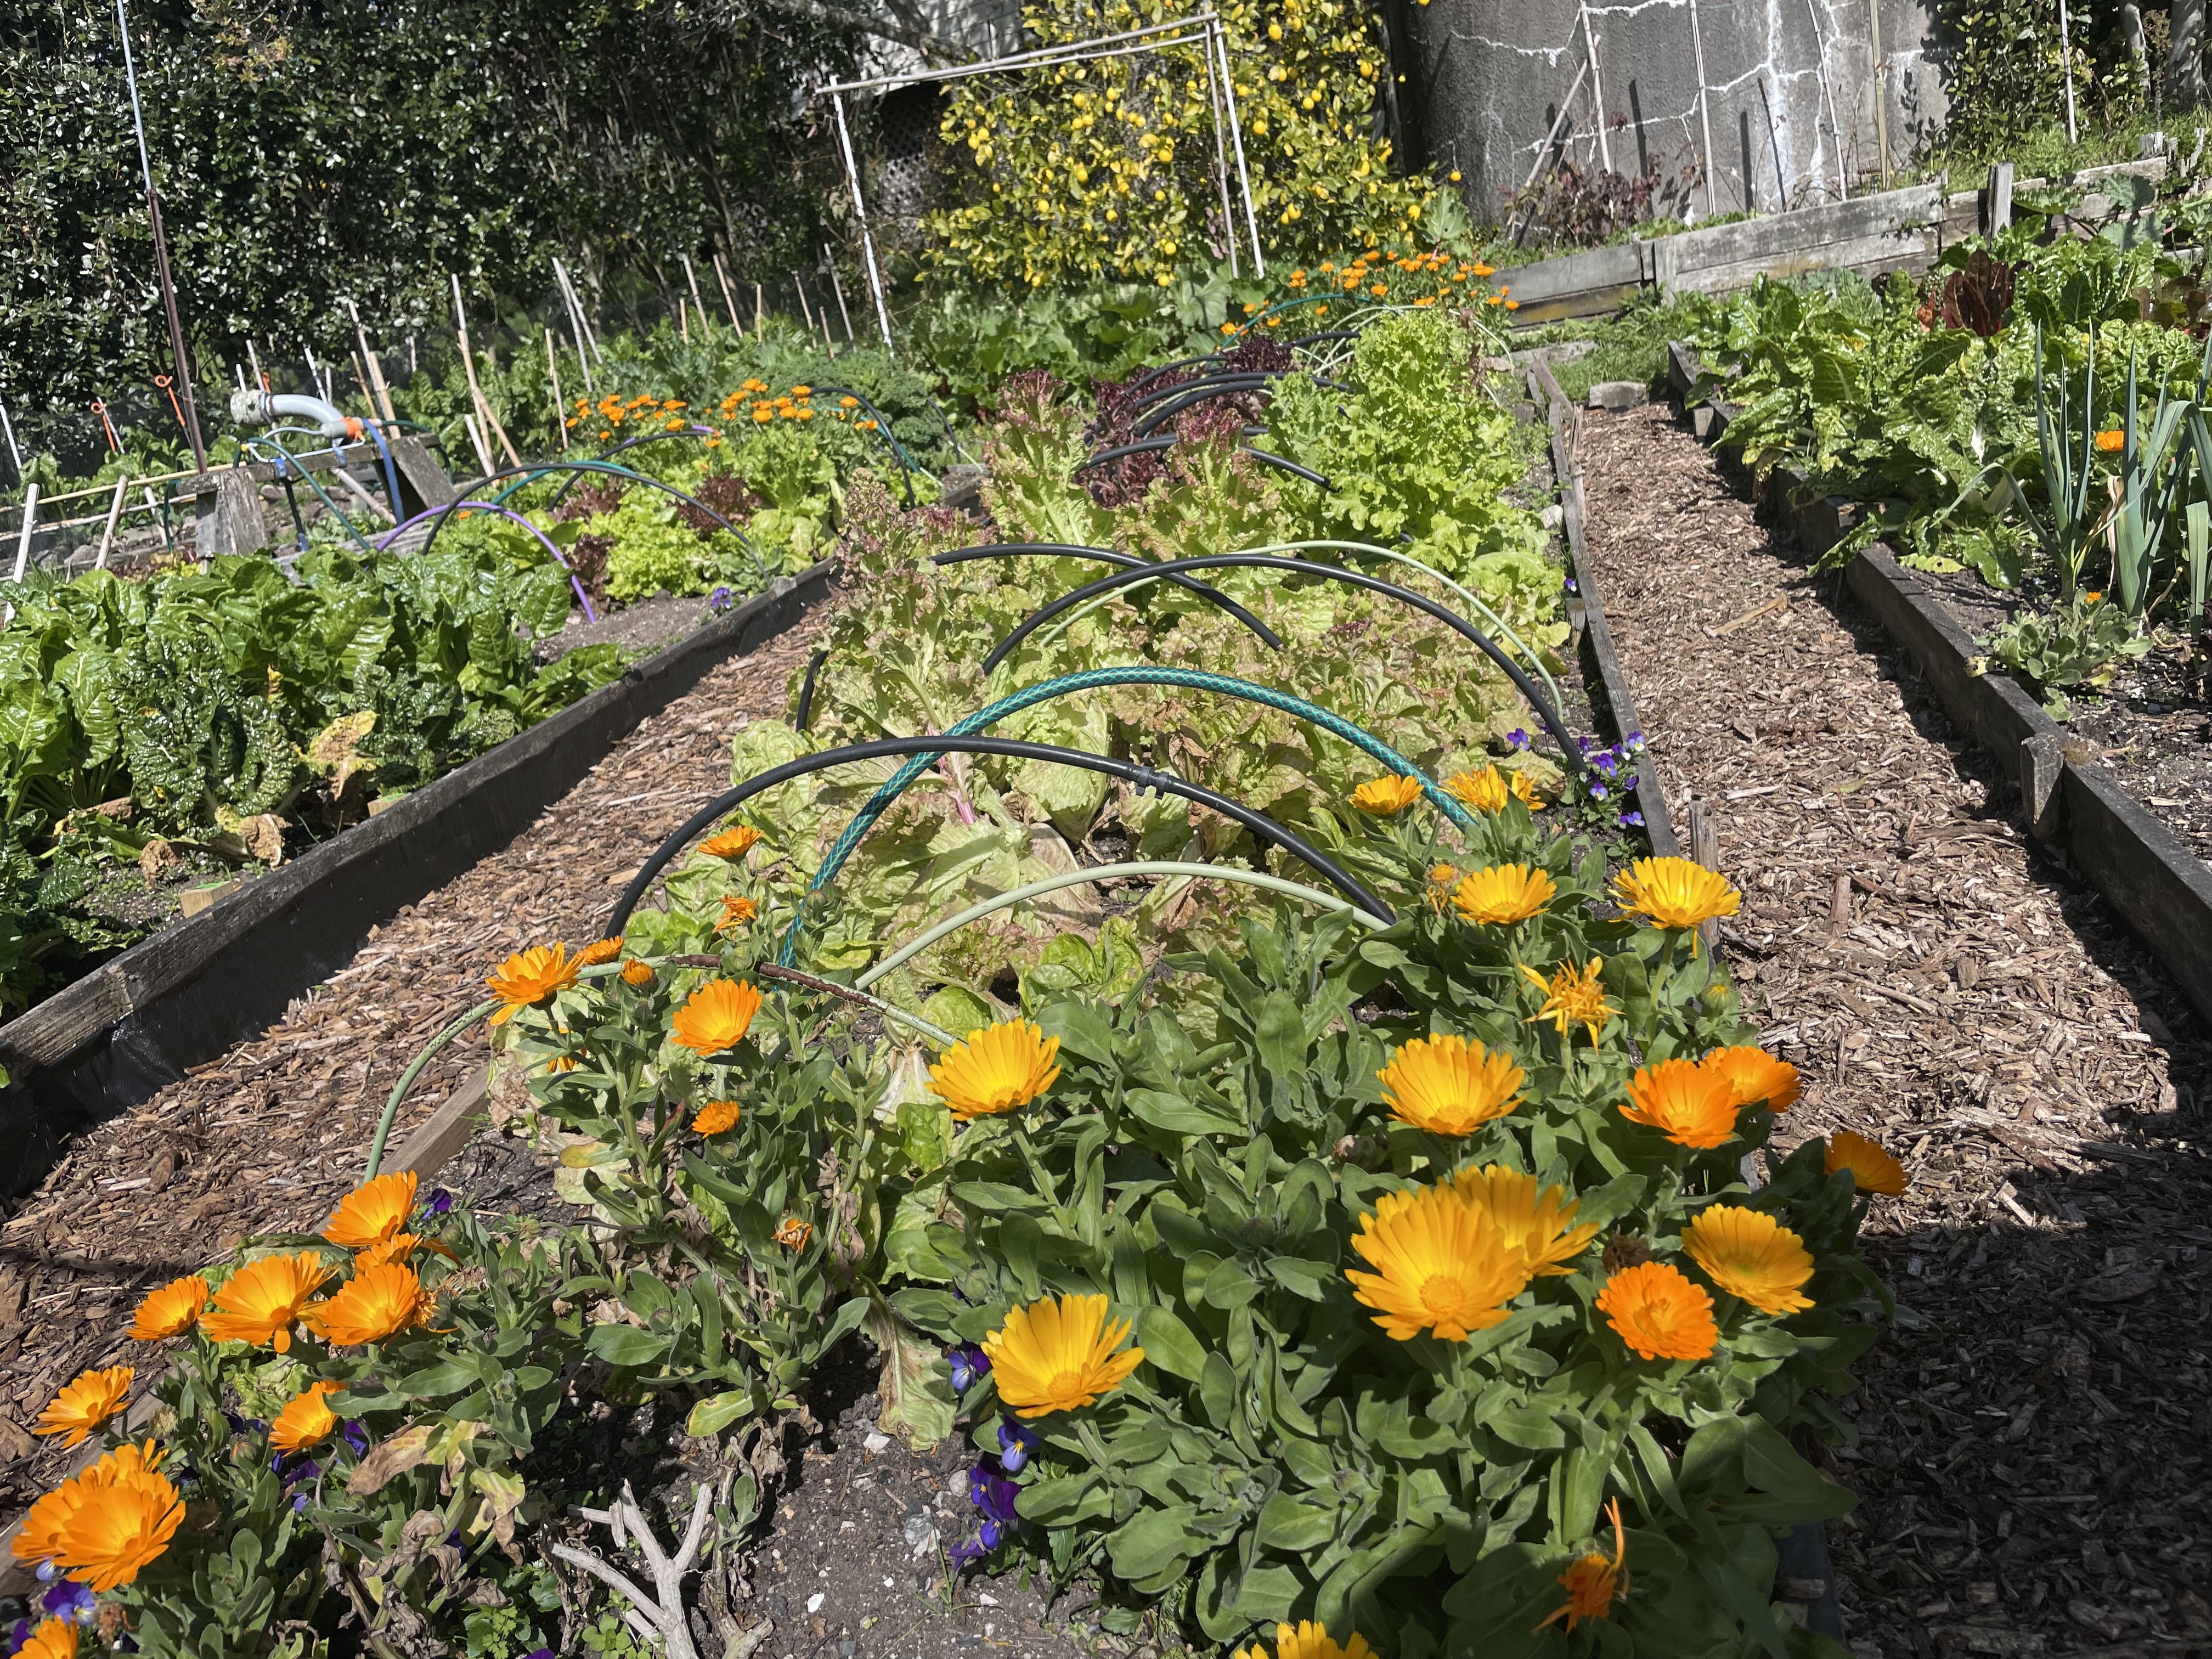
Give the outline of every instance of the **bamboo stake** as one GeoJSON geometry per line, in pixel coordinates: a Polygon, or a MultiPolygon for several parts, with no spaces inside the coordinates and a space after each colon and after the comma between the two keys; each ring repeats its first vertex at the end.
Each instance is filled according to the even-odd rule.
{"type": "MultiPolygon", "coordinates": [[[[1881,40],[1879,0],[1869,0],[1873,87],[1881,173],[1884,190],[1891,186],[1891,159],[1887,121],[1886,65],[1881,40]]],[[[2066,42],[2064,0],[2059,0],[2063,52],[2066,42]]],[[[2070,65],[2068,70],[2069,138],[2072,142],[2070,65]]]]}
{"type": "Polygon", "coordinates": [[[680,293],[678,297],[678,310],[680,337],[685,344],[690,343],[690,339],[688,318],[690,310],[684,297],[680,293]]]}
{"type": "Polygon", "coordinates": [[[371,398],[372,412],[379,412],[386,422],[397,422],[396,409],[376,355],[368,340],[355,303],[349,297],[346,304],[356,333],[362,362],[366,365],[374,395],[371,398]]]}
{"type": "Polygon", "coordinates": [[[799,301],[807,331],[811,335],[814,331],[813,315],[802,283],[797,271],[793,270],[791,274],[799,301]]]}
{"type": "MultiPolygon", "coordinates": [[[[2073,85],[2069,15],[2066,0],[2058,0],[2058,13],[2062,52],[2062,67],[2065,85],[2065,105],[2067,126],[2069,145],[2078,142],[2075,93],[2073,85]]],[[[1877,90],[1879,94],[1881,82],[1877,77],[1877,90]]]]}
{"type": "Polygon", "coordinates": [[[1591,100],[1601,160],[1605,171],[1611,173],[1613,168],[1606,118],[1598,43],[1590,22],[1589,7],[1586,0],[1580,9],[1580,18],[1591,69],[1591,100]]]}
{"type": "Polygon", "coordinates": [[[764,286],[757,282],[755,285],[756,290],[756,341],[764,341],[765,325],[764,286]]]}
{"type": "MultiPolygon", "coordinates": [[[[495,435],[514,465],[522,465],[519,453],[504,431],[482,390],[477,377],[458,274],[449,272],[465,374],[477,413],[481,416],[487,433],[495,435]]],[[[490,461],[489,447],[479,444],[486,460],[486,473],[497,470],[490,461]]]]}
{"type": "Polygon", "coordinates": [[[732,286],[718,248],[712,255],[714,268],[733,331],[742,335],[743,328],[732,286]]]}
{"type": "Polygon", "coordinates": [[[564,400],[558,378],[553,332],[549,326],[544,330],[551,397],[554,407],[556,434],[563,453],[570,447],[567,436],[568,424],[564,400]]]}
{"type": "Polygon", "coordinates": [[[850,344],[855,341],[841,282],[830,248],[825,244],[823,249],[825,263],[830,273],[834,292],[839,306],[842,320],[850,344]]]}
{"type": "MultiPolygon", "coordinates": [[[[12,580],[21,583],[27,568],[33,538],[40,486],[34,481],[27,483],[22,520],[12,580]]],[[[12,623],[15,607],[9,601],[0,612],[0,627],[12,623]]]]}
{"type": "Polygon", "coordinates": [[[129,480],[125,477],[118,477],[112,495],[94,568],[104,569],[112,550],[129,480]]]}
{"type": "Polygon", "coordinates": [[[692,263],[686,253],[679,252],[678,256],[687,279],[693,307],[701,318],[702,331],[709,326],[708,311],[704,305],[692,263]]]}
{"type": "Polygon", "coordinates": [[[463,417],[465,429],[474,447],[484,474],[488,476],[496,470],[489,446],[473,413],[465,412],[463,417]]]}
{"type": "MultiPolygon", "coordinates": [[[[1693,51],[1698,82],[1698,106],[1704,144],[1705,190],[1708,218],[1717,215],[1714,179],[1714,156],[1711,131],[1706,70],[1699,23],[1697,0],[1688,0],[1688,9],[1693,40],[1693,51]]],[[[1869,0],[1870,8],[1878,1],[1869,0]]]]}
{"type": "Polygon", "coordinates": [[[1815,0],[1806,0],[1815,40],[1818,60],[1816,72],[1820,89],[1827,104],[1831,134],[1837,146],[1836,166],[1839,193],[1842,200],[1850,201],[1848,179],[1849,168],[1838,108],[1826,70],[1826,48],[1819,24],[1815,0]]]}

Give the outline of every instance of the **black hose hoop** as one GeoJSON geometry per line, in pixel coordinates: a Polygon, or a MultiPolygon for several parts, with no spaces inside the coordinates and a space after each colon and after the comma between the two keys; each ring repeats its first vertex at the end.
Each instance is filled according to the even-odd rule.
{"type": "Polygon", "coordinates": [[[808,729],[817,673],[832,653],[825,648],[816,651],[811,658],[805,673],[794,716],[794,730],[803,732],[808,729]]]}
{"type": "MultiPolygon", "coordinates": [[[[932,562],[939,568],[987,557],[1010,556],[1067,556],[1116,565],[1127,569],[1157,569],[1157,562],[1115,550],[1063,544],[1024,543],[980,544],[933,556],[932,562]]],[[[1185,576],[1166,577],[1171,584],[1208,600],[1243,625],[1273,649],[1281,650],[1281,638],[1250,611],[1214,587],[1185,576]]]]}
{"type": "Polygon", "coordinates": [[[1342,582],[1389,597],[1420,610],[1470,640],[1507,674],[1557,743],[1566,767],[1579,774],[1586,769],[1577,745],[1567,732],[1559,715],[1529,678],[1486,634],[1455,611],[1413,591],[1353,570],[1305,560],[1262,554],[1227,554],[1161,562],[1137,570],[1124,569],[1053,599],[1027,617],[982,659],[981,670],[987,676],[1036,629],[1079,604],[1145,578],[1203,568],[1267,568],[1342,582]]]}
{"type": "Polygon", "coordinates": [[[618,937],[655,878],[692,840],[747,799],[800,777],[845,763],[890,757],[958,752],[1059,763],[1090,770],[1147,789],[1174,794],[1215,811],[1251,833],[1265,845],[1272,843],[1295,855],[1362,908],[1388,923],[1396,920],[1389,907],[1334,861],[1265,815],[1202,786],[1137,763],[1061,746],[985,735],[935,735],[878,739],[827,750],[774,767],[711,799],[659,845],[623,892],[600,936],[618,937]]]}

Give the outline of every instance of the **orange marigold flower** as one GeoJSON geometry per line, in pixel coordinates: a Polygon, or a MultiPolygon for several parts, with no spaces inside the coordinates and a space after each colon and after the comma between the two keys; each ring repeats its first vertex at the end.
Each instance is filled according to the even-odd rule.
{"type": "Polygon", "coordinates": [[[1674,1267],[1657,1261],[1648,1261],[1610,1276],[1595,1304],[1622,1340],[1644,1359],[1701,1359],[1711,1356],[1717,1342],[1717,1328],[1711,1316],[1711,1297],[1674,1267]]]}
{"type": "Polygon", "coordinates": [[[377,1176],[343,1198],[322,1234],[328,1242],[356,1250],[387,1240],[400,1231],[415,1209],[418,1182],[416,1171],[377,1176]]]}
{"type": "Polygon", "coordinates": [[[2103,453],[2117,453],[2124,447],[2124,433],[2122,428],[2115,428],[2098,432],[2094,437],[2094,445],[2097,451],[2103,453]]]}
{"type": "Polygon", "coordinates": [[[692,1130],[703,1135],[720,1134],[736,1126],[741,1116],[740,1105],[736,1102],[723,1100],[706,1103],[692,1119],[690,1125],[692,1130]]]}
{"type": "Polygon", "coordinates": [[[1556,1580],[1568,1594],[1568,1601],[1534,1628],[1538,1632],[1564,1617],[1570,1635],[1580,1621],[1607,1618],[1616,1596],[1629,1589],[1628,1579],[1623,1570],[1626,1536],[1617,1497],[1607,1504],[1613,1528],[1615,1547],[1612,1560],[1594,1551],[1577,1557],[1556,1580]]]}
{"type": "Polygon", "coordinates": [[[1787,1111],[1800,1098],[1801,1086],[1796,1068],[1757,1046],[1743,1045],[1716,1049],[1705,1056],[1700,1066],[1723,1079],[1729,1086],[1734,1103],[1740,1107],[1763,1103],[1777,1115],[1787,1111]]]}
{"type": "Polygon", "coordinates": [[[1639,1068],[1626,1085],[1631,1100],[1620,1108],[1624,1116],[1659,1129],[1675,1145],[1706,1151],[1721,1145],[1735,1134],[1737,1112],[1729,1085],[1721,1079],[1685,1059],[1672,1059],[1639,1068]]]}
{"type": "Polygon", "coordinates": [[[732,863],[740,862],[763,839],[762,832],[750,825],[740,825],[721,832],[702,843],[702,850],[710,856],[732,863]]]}
{"type": "Polygon", "coordinates": [[[1900,1162],[1875,1141],[1849,1130],[1838,1130],[1827,1138],[1824,1152],[1824,1167],[1826,1173],[1848,1172],[1859,1192],[1900,1197],[1909,1187],[1909,1179],[1900,1162]]]}
{"type": "MultiPolygon", "coordinates": [[[[63,1499],[40,1532],[50,1534],[52,1548],[40,1559],[52,1560],[72,1577],[100,1595],[132,1582],[142,1570],[165,1551],[184,1515],[183,1504],[174,1486],[156,1470],[160,1453],[150,1445],[125,1445],[109,1454],[48,1498],[63,1499]]],[[[33,1531],[27,1516],[18,1553],[33,1531]]]]}
{"type": "Polygon", "coordinates": [[[140,1304],[127,1334],[139,1341],[154,1341],[180,1335],[196,1326],[210,1295],[207,1279],[197,1274],[174,1279],[149,1293],[140,1304]]]}
{"type": "Polygon", "coordinates": [[[641,960],[633,959],[623,965],[619,976],[625,983],[633,987],[641,988],[652,984],[655,977],[654,970],[650,964],[641,960]]]}
{"type": "Polygon", "coordinates": [[[584,948],[574,959],[580,967],[596,966],[616,960],[621,954],[623,945],[623,939],[617,937],[600,939],[584,948]]]}
{"type": "Polygon", "coordinates": [[[64,1448],[78,1446],[122,1408],[135,1376],[132,1366],[116,1366],[103,1370],[87,1370],[61,1389],[39,1416],[33,1432],[43,1437],[62,1435],[64,1448]]]}
{"type": "Polygon", "coordinates": [[[726,896],[722,898],[723,915],[714,928],[716,933],[734,929],[753,922],[759,912],[758,903],[750,897],[740,896],[726,896]]]}
{"type": "Polygon", "coordinates": [[[542,1005],[576,983],[580,960],[568,957],[563,944],[557,943],[550,947],[537,947],[510,956],[485,983],[502,1006],[490,1016],[491,1025],[503,1024],[523,1007],[542,1005]]]}
{"type": "Polygon", "coordinates": [[[794,1251],[804,1248],[811,1238],[813,1231],[810,1223],[796,1216],[787,1215],[783,1218],[772,1236],[775,1243],[794,1251]]]}
{"type": "Polygon", "coordinates": [[[731,1049],[745,1036],[763,999],[750,981],[717,980],[702,985],[672,1018],[673,1041],[706,1057],[731,1049]]]}
{"type": "Polygon", "coordinates": [[[201,1318],[201,1327],[213,1340],[271,1345],[279,1354],[289,1351],[292,1324],[300,1318],[317,1291],[334,1275],[334,1270],[318,1254],[266,1256],[250,1262],[234,1273],[215,1294],[212,1306],[201,1318]]]}
{"type": "Polygon", "coordinates": [[[349,1346],[379,1341],[423,1322],[428,1315],[430,1300],[413,1268],[387,1261],[363,1267],[331,1298],[302,1310],[302,1322],[333,1346],[349,1346]]]}
{"type": "Polygon", "coordinates": [[[282,1452],[295,1452],[320,1443],[336,1431],[339,1421],[326,1402],[326,1396],[342,1390],[342,1382],[321,1379],[286,1403],[270,1424],[270,1443],[282,1452]]]}
{"type": "Polygon", "coordinates": [[[73,1659],[78,1651],[78,1626],[75,1620],[58,1616],[46,1618],[24,1640],[22,1645],[15,1650],[14,1659],[73,1659]]]}

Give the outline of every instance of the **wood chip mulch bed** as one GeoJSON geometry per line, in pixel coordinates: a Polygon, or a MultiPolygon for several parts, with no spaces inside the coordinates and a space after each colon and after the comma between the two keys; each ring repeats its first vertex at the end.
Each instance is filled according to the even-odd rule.
{"type": "Polygon", "coordinates": [[[1662,409],[1584,416],[1589,541],[1616,640],[1678,825],[1695,799],[1717,824],[1720,868],[1744,890],[1743,912],[1723,936],[1753,1017],[1806,1076],[1805,1100],[1784,1121],[1780,1142],[1850,1127],[1900,1154],[1913,1178],[1905,1199],[1875,1200],[1868,1251],[1903,1306],[1863,1365],[1856,1444],[1830,1454],[1830,1470],[1860,1494],[1856,1514],[1830,1528],[1850,1640],[1861,1656],[2201,1653],[2210,1638],[2212,1367],[2212,1170],[2203,1139],[2212,1103],[2212,1045],[2202,1024],[2093,890],[2030,851],[2013,825],[2018,792],[2003,769],[1961,741],[1905,659],[1825,575],[1768,536],[1706,452],[1662,409]]]}
{"type": "MultiPolygon", "coordinates": [[[[693,690],[641,726],[514,843],[373,932],[354,963],[294,1003],[281,1023],[78,1141],[0,1232],[0,1516],[11,1520],[68,1469],[70,1456],[27,1432],[55,1389],[82,1369],[142,1358],[123,1331],[146,1288],[193,1270],[250,1231],[319,1227],[337,1197],[357,1182],[375,1122],[404,1066],[446,1024],[482,997],[484,976],[513,951],[556,939],[589,943],[620,890],[655,843],[730,779],[730,738],[750,720],[784,711],[787,683],[828,621],[824,606],[761,650],[715,669],[693,690]]],[[[393,1149],[483,1062],[482,1042],[464,1038],[434,1059],[410,1093],[389,1143],[393,1149]]]]}

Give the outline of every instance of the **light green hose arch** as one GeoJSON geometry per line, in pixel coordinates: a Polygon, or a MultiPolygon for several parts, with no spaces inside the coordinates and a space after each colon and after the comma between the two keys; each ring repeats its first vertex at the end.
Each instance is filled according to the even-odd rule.
{"type": "Polygon", "coordinates": [[[855,989],[863,989],[884,977],[942,939],[985,915],[1053,891],[1089,883],[1144,876],[1176,876],[1225,880],[1261,888],[1294,897],[1329,910],[1346,912],[1371,930],[1380,930],[1391,925],[1364,913],[1347,899],[1262,872],[1198,862],[1166,860],[1121,863],[1064,872],[986,899],[930,928],[854,981],[855,989]]]}

